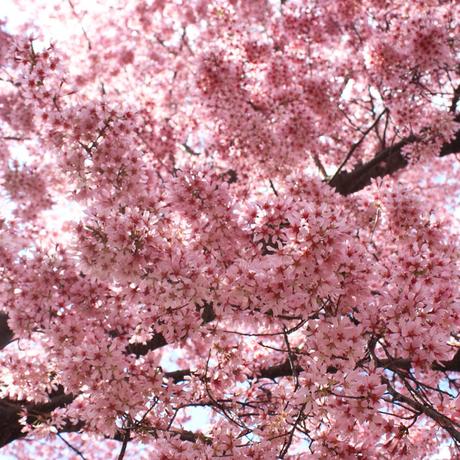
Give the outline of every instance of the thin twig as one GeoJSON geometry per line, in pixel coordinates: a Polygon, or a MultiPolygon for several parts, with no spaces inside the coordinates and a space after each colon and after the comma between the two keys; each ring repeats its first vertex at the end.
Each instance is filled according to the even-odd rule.
{"type": "Polygon", "coordinates": [[[62,436],[62,434],[58,433],[57,432],[57,436],[72,450],[79,456],[83,459],[81,460],[86,460],[86,459],[82,452],[75,447],[62,436]]]}
{"type": "Polygon", "coordinates": [[[279,196],[277,191],[275,187],[271,178],[269,180],[270,186],[275,195],[276,196],[278,197],[279,196]]]}
{"type": "Polygon", "coordinates": [[[184,143],[180,145],[182,145],[186,152],[194,156],[199,156],[200,154],[201,153],[197,152],[190,147],[187,143],[184,143]]]}
{"type": "Polygon", "coordinates": [[[92,45],[88,35],[82,23],[82,20],[76,11],[75,7],[72,1],[73,0],[67,0],[70,7],[74,16],[76,17],[79,22],[84,36],[87,42],[89,52],[92,48],[92,45]]]}
{"type": "Polygon", "coordinates": [[[300,385],[299,384],[298,374],[296,365],[294,363],[295,356],[293,355],[289,341],[286,328],[284,328],[284,338],[286,345],[288,353],[288,358],[292,371],[295,382],[295,390],[293,391],[297,391],[300,385]]]}
{"type": "Polygon", "coordinates": [[[277,336],[280,335],[289,334],[296,331],[302,327],[307,321],[305,320],[301,320],[297,325],[292,328],[285,330],[277,332],[271,333],[246,333],[238,331],[228,330],[224,329],[220,329],[218,330],[219,332],[230,333],[244,336],[253,337],[277,336]]]}
{"type": "Polygon", "coordinates": [[[328,178],[327,177],[327,172],[322,163],[320,160],[319,156],[317,154],[313,154],[312,157],[315,164],[321,173],[324,179],[328,178]]]}
{"type": "Polygon", "coordinates": [[[294,434],[303,414],[303,412],[306,406],[306,403],[304,403],[301,408],[297,417],[296,421],[295,421],[291,431],[290,431],[288,439],[283,446],[283,447],[280,453],[279,458],[284,459],[285,455],[287,454],[290,447],[292,443],[294,434]]]}
{"type": "Polygon", "coordinates": [[[5,140],[10,140],[19,141],[30,140],[31,138],[26,137],[8,136],[3,136],[2,139],[5,140]]]}

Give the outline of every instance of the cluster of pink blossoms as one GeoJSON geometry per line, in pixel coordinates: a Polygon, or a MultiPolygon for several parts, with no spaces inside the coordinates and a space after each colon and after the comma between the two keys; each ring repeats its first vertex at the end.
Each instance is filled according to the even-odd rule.
{"type": "Polygon", "coordinates": [[[458,202],[460,137],[459,8],[456,1],[311,0],[119,0],[24,2],[22,27],[0,23],[0,399],[0,448],[16,458],[112,458],[197,459],[427,459],[437,452],[455,459],[460,451],[460,287],[458,202]]]}

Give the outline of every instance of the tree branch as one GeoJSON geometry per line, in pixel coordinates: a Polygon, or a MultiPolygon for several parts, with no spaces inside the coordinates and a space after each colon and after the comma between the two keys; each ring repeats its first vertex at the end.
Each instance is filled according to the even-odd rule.
{"type": "Polygon", "coordinates": [[[450,419],[439,412],[433,408],[412,399],[400,393],[393,388],[388,379],[382,377],[382,381],[387,385],[388,392],[392,395],[394,399],[400,401],[414,409],[417,412],[422,413],[429,417],[443,428],[454,438],[457,443],[460,443],[460,432],[455,428],[454,424],[450,419]]]}
{"type": "MultiPolygon", "coordinates": [[[[51,396],[48,402],[36,404],[25,401],[16,401],[6,398],[0,400],[0,448],[15,440],[23,438],[26,434],[22,432],[23,425],[19,421],[23,412],[27,413],[27,423],[33,423],[43,418],[47,418],[54,409],[68,405],[74,400],[74,396],[65,394],[61,388],[51,396]]],[[[283,377],[292,377],[295,373],[300,374],[304,369],[297,364],[294,370],[291,362],[287,359],[283,363],[266,367],[259,370],[254,376],[250,376],[249,379],[260,379],[264,378],[272,380],[283,377]]],[[[458,431],[450,426],[451,421],[442,414],[413,400],[409,403],[398,396],[400,400],[418,411],[426,414],[444,428],[456,439],[458,431]],[[424,409],[420,410],[423,405],[424,409]]],[[[410,361],[402,358],[382,360],[376,360],[376,365],[393,371],[410,369],[411,365],[410,361]]],[[[460,371],[460,349],[451,360],[433,364],[432,369],[442,371],[460,371]]],[[[184,369],[164,373],[164,378],[172,379],[175,384],[184,381],[187,376],[194,375],[190,369],[184,369]]],[[[184,441],[196,442],[202,435],[184,431],[175,433],[184,441]]],[[[70,424],[59,431],[66,432],[78,431],[83,428],[83,424],[70,424]]],[[[326,373],[335,374],[338,370],[333,366],[328,366],[326,373]]],[[[161,344],[162,340],[156,339],[155,345],[161,344]]],[[[124,437],[120,437],[116,440],[124,441],[124,437]]]]}
{"type": "Polygon", "coordinates": [[[375,128],[383,115],[389,110],[384,109],[381,113],[367,129],[363,132],[361,137],[358,141],[354,143],[345,158],[340,165],[332,178],[330,182],[333,182],[340,173],[353,154],[356,150],[362,143],[371,130],[375,128]]]}
{"type": "MultiPolygon", "coordinates": [[[[372,179],[389,175],[407,166],[408,162],[402,155],[402,149],[406,146],[421,140],[418,136],[412,135],[403,139],[397,143],[381,150],[371,160],[366,163],[357,165],[352,171],[340,171],[340,173],[335,175],[329,183],[339,193],[343,195],[348,195],[363,189],[370,184],[372,179]]],[[[457,131],[453,140],[444,144],[441,148],[439,156],[442,157],[451,154],[460,153],[460,130],[457,131]]],[[[456,116],[455,121],[460,123],[460,115],[456,116]]]]}
{"type": "Polygon", "coordinates": [[[0,448],[15,440],[25,437],[26,433],[22,432],[23,426],[20,422],[23,413],[27,413],[27,423],[32,424],[36,422],[42,417],[47,416],[54,410],[61,407],[64,407],[72,402],[74,398],[73,395],[60,393],[51,397],[47,403],[32,403],[25,401],[16,401],[6,398],[0,400],[0,448]]]}
{"type": "Polygon", "coordinates": [[[0,312],[0,350],[7,346],[12,341],[14,336],[13,331],[9,328],[8,323],[8,317],[7,313],[3,312],[0,312]]]}
{"type": "Polygon", "coordinates": [[[408,162],[401,154],[402,148],[420,139],[416,136],[410,136],[397,143],[378,152],[373,159],[366,163],[358,165],[351,171],[342,171],[328,183],[337,190],[337,192],[343,195],[348,195],[356,192],[364,188],[370,184],[372,179],[385,176],[393,173],[407,166],[408,162]]]}

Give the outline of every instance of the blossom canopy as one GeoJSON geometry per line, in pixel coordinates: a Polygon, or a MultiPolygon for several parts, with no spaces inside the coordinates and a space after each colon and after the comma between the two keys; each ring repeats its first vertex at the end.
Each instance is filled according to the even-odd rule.
{"type": "Polygon", "coordinates": [[[460,455],[460,288],[459,277],[460,117],[460,3],[452,0],[36,0],[16,0],[19,16],[0,23],[0,412],[0,452],[21,459],[124,459],[428,459],[438,453],[453,459],[460,455]]]}

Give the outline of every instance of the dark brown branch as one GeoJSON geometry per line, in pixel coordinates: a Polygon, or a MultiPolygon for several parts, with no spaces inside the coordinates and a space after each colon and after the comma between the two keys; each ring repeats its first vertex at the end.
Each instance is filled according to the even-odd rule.
{"type": "Polygon", "coordinates": [[[146,354],[151,351],[161,348],[167,345],[167,342],[165,338],[162,334],[154,334],[148,342],[144,344],[138,343],[131,344],[126,348],[127,354],[134,354],[137,356],[141,356],[146,354]]]}
{"type": "MultiPolygon", "coordinates": [[[[258,375],[259,378],[265,378],[273,380],[280,377],[291,376],[293,375],[293,370],[289,361],[287,360],[281,364],[268,367],[261,370],[258,375]]],[[[303,370],[300,366],[296,366],[295,370],[299,373],[303,370]]]]}
{"type": "Polygon", "coordinates": [[[8,317],[7,313],[3,312],[0,312],[0,350],[7,346],[12,341],[14,336],[13,331],[9,328],[8,323],[8,317]]]}
{"type": "Polygon", "coordinates": [[[200,433],[197,434],[193,432],[185,430],[181,430],[183,431],[178,431],[174,433],[179,435],[180,440],[196,443],[199,439],[207,444],[211,444],[212,442],[211,438],[207,437],[200,433]]]}
{"type": "MultiPolygon", "coordinates": [[[[342,171],[328,183],[337,190],[337,192],[343,195],[348,195],[363,189],[370,184],[372,179],[389,175],[408,166],[408,162],[403,156],[401,152],[404,147],[421,140],[418,136],[412,135],[403,139],[397,143],[381,150],[375,156],[375,157],[366,163],[357,165],[352,171],[342,171]]],[[[442,157],[451,154],[460,153],[460,131],[457,131],[455,137],[452,141],[443,144],[439,156],[442,157]]],[[[456,115],[455,121],[460,123],[460,115],[456,115]]]]}
{"type": "Polygon", "coordinates": [[[460,372],[460,350],[458,350],[452,359],[448,361],[441,361],[441,363],[436,363],[438,362],[433,363],[432,368],[434,370],[445,371],[460,372]]]}
{"type": "MultiPolygon", "coordinates": [[[[25,401],[16,401],[6,398],[0,400],[0,448],[5,446],[9,443],[26,437],[27,433],[22,432],[23,426],[20,422],[20,418],[25,414],[27,415],[27,423],[32,424],[48,419],[52,411],[58,408],[64,407],[71,403],[74,399],[73,395],[68,395],[60,391],[54,396],[50,396],[49,402],[36,404],[25,401]]],[[[183,430],[173,430],[167,430],[184,441],[193,442],[201,441],[207,443],[211,443],[211,439],[199,433],[183,430]]],[[[113,439],[123,443],[119,458],[123,458],[127,444],[130,439],[130,429],[123,433],[117,432],[113,439]]],[[[59,429],[59,433],[80,432],[84,427],[83,422],[75,423],[70,422],[59,429]]]]}
{"type": "MultiPolygon", "coordinates": [[[[23,426],[19,423],[21,412],[25,411],[28,415],[27,419],[28,423],[33,423],[43,418],[47,418],[54,409],[68,405],[75,399],[72,395],[65,395],[61,389],[51,396],[48,402],[36,404],[25,401],[16,401],[6,398],[0,400],[0,448],[15,440],[26,437],[22,430],[23,426]]],[[[264,378],[272,380],[283,377],[292,377],[294,374],[291,361],[287,360],[282,363],[262,368],[253,378],[259,379],[264,378]]],[[[457,430],[452,435],[448,418],[428,407],[421,410],[421,404],[411,400],[411,405],[407,401],[401,400],[418,411],[424,413],[437,422],[453,436],[458,434],[457,430]]],[[[391,360],[378,360],[377,365],[390,370],[398,371],[402,370],[407,371],[412,366],[409,360],[401,358],[396,358],[391,360]]],[[[459,350],[451,360],[433,364],[432,369],[442,371],[460,371],[460,352],[459,350]]],[[[171,379],[178,384],[194,373],[189,369],[164,372],[164,377],[171,379]]],[[[177,432],[181,440],[195,442],[201,437],[190,432],[177,432]]],[[[78,431],[83,428],[82,424],[70,424],[59,431],[66,432],[78,431]]],[[[327,367],[327,373],[334,374],[338,370],[333,366],[327,367]]],[[[167,344],[158,338],[151,342],[156,346],[162,343],[167,344]]],[[[297,375],[304,370],[298,365],[294,368],[297,375]]],[[[123,441],[124,437],[119,437],[118,440],[123,441]]]]}
{"type": "Polygon", "coordinates": [[[380,151],[373,159],[366,163],[358,165],[351,171],[342,171],[328,183],[338,191],[341,195],[348,195],[356,192],[364,188],[370,184],[372,179],[385,176],[393,173],[407,166],[408,162],[401,154],[402,148],[420,139],[415,136],[409,136],[401,141],[380,151]]]}
{"type": "MultiPolygon", "coordinates": [[[[440,157],[442,157],[455,153],[460,153],[460,131],[457,131],[457,132],[454,139],[449,143],[444,144],[441,149],[440,153],[440,157]]],[[[460,115],[456,117],[456,121],[460,123],[460,115]]]]}
{"type": "Polygon", "coordinates": [[[86,459],[82,452],[74,446],[68,441],[63,437],[61,433],[57,433],[58,438],[62,440],[71,450],[75,452],[75,454],[79,456],[82,460],[86,460],[86,459]]]}
{"type": "Polygon", "coordinates": [[[5,140],[10,140],[19,141],[21,142],[26,140],[30,140],[31,138],[26,137],[10,136],[3,136],[2,139],[5,140]]]}
{"type": "Polygon", "coordinates": [[[27,413],[27,423],[32,424],[40,420],[41,417],[47,417],[54,410],[61,407],[64,407],[72,402],[74,398],[72,395],[62,394],[58,394],[51,397],[47,403],[32,403],[25,401],[16,401],[6,398],[0,400],[0,448],[15,440],[25,437],[26,433],[22,432],[23,425],[19,421],[22,416],[21,412],[27,413]]]}
{"type": "Polygon", "coordinates": [[[450,112],[455,113],[457,105],[460,99],[460,85],[454,89],[454,92],[450,108],[450,112]]]}
{"type": "Polygon", "coordinates": [[[188,153],[194,156],[199,156],[200,154],[201,153],[197,152],[190,147],[187,143],[183,143],[182,145],[187,153],[188,153]]]}
{"type": "Polygon", "coordinates": [[[179,383],[185,380],[185,377],[190,376],[194,373],[189,369],[183,369],[185,370],[180,370],[168,372],[164,373],[164,376],[169,379],[172,379],[174,383],[179,383]]]}
{"type": "Polygon", "coordinates": [[[128,443],[130,440],[130,430],[126,430],[126,431],[123,437],[122,446],[117,460],[123,460],[123,459],[125,455],[128,443]]]}
{"type": "Polygon", "coordinates": [[[455,428],[454,423],[450,419],[431,407],[425,404],[423,404],[400,393],[393,388],[388,379],[382,378],[383,382],[387,385],[388,392],[393,396],[394,400],[402,402],[413,409],[418,413],[423,413],[434,421],[448,432],[457,443],[460,443],[460,432],[455,428]]]}

